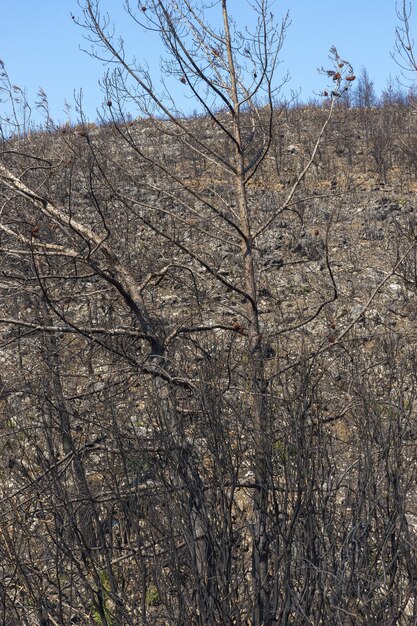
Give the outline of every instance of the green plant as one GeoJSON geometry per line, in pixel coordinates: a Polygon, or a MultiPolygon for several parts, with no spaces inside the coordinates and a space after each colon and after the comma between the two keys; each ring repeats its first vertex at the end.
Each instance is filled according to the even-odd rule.
{"type": "Polygon", "coordinates": [[[157,588],[154,584],[150,584],[146,592],[146,603],[147,607],[154,607],[159,605],[160,601],[159,592],[157,588]]]}
{"type": "Polygon", "coordinates": [[[105,625],[108,626],[112,626],[113,623],[108,612],[108,603],[110,588],[110,580],[108,574],[104,571],[99,571],[100,585],[96,590],[97,601],[94,602],[94,607],[92,612],[93,622],[101,626],[105,625]],[[102,609],[100,612],[100,604],[102,609]]]}

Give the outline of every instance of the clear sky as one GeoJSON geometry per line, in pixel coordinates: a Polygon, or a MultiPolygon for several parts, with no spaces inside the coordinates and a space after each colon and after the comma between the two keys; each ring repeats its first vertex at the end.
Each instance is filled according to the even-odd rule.
{"type": "MultiPolygon", "coordinates": [[[[316,71],[317,67],[326,65],[329,47],[335,44],[341,56],[349,60],[358,74],[362,65],[366,67],[378,93],[385,87],[388,77],[399,74],[399,70],[390,56],[395,42],[395,28],[397,24],[395,0],[347,0],[343,2],[336,0],[276,0],[272,10],[279,21],[288,10],[291,22],[281,54],[282,64],[279,69],[280,73],[290,72],[290,82],[285,88],[286,92],[301,90],[301,99],[306,102],[324,87],[323,79],[316,71]]],[[[84,45],[82,30],[71,20],[71,14],[80,15],[77,0],[3,0],[0,25],[0,56],[13,82],[26,90],[30,101],[35,102],[38,87],[42,87],[47,94],[53,119],[65,122],[64,102],[72,103],[74,92],[82,88],[84,95],[84,105],[88,118],[94,122],[96,109],[104,99],[97,82],[105,71],[103,64],[91,58],[79,49],[84,45]]],[[[103,0],[103,7],[109,10],[119,34],[125,37],[138,59],[148,59],[153,64],[160,54],[157,44],[127,22],[123,10],[123,0],[103,0]]],[[[237,20],[247,18],[246,0],[229,0],[237,20]]],[[[417,0],[411,24],[417,37],[417,0]]]]}

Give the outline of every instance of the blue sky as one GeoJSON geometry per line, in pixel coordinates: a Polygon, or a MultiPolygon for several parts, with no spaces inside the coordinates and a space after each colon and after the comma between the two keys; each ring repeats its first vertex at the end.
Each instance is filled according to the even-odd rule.
{"type": "MultiPolygon", "coordinates": [[[[290,81],[285,88],[286,93],[301,89],[301,99],[306,102],[324,87],[323,80],[316,71],[317,67],[327,64],[328,50],[334,43],[342,56],[350,61],[358,74],[362,65],[366,67],[378,93],[385,87],[388,77],[399,74],[399,70],[389,55],[394,46],[396,24],[395,0],[348,0],[341,2],[334,0],[276,0],[272,10],[279,21],[289,10],[291,22],[281,54],[282,63],[277,71],[283,75],[289,71],[290,81]]],[[[76,0],[6,0],[2,9],[0,27],[0,55],[13,83],[27,90],[29,101],[35,102],[38,87],[42,87],[47,94],[52,115],[56,121],[65,121],[64,102],[73,103],[73,93],[83,88],[85,112],[90,120],[96,119],[96,109],[104,99],[97,82],[105,71],[103,64],[91,58],[79,49],[84,45],[82,30],[74,24],[70,14],[81,14],[76,0]]],[[[129,23],[123,13],[123,0],[103,0],[103,7],[109,10],[119,34],[125,37],[138,59],[147,59],[154,64],[160,53],[157,43],[129,23]]],[[[230,0],[231,9],[237,20],[247,18],[246,0],[230,0]]],[[[417,2],[412,22],[417,37],[417,2]]]]}

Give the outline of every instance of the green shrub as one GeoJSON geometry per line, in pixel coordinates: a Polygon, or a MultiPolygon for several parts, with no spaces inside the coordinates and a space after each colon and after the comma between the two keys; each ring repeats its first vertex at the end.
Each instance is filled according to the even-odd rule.
{"type": "Polygon", "coordinates": [[[146,605],[149,607],[154,607],[159,605],[160,601],[159,593],[157,588],[154,584],[150,584],[148,588],[146,594],[146,605]]]}

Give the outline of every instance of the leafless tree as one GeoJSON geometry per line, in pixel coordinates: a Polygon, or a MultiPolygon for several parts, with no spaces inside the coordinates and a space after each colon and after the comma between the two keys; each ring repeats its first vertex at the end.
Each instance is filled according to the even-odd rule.
{"type": "Polygon", "coordinates": [[[345,88],[354,81],[353,68],[332,49],[322,122],[308,152],[301,153],[291,180],[281,189],[271,149],[280,125],[276,76],[287,20],[277,28],[266,0],[253,2],[254,30],[241,31],[230,14],[227,0],[206,6],[186,0],[154,0],[125,7],[136,26],[160,37],[166,49],[162,82],[155,81],[146,66],[129,57],[129,43],[118,40],[98,1],[84,0],[77,20],[92,45],[91,53],[113,67],[103,79],[105,98],[100,128],[87,124],[79,101],[80,124],[33,135],[4,132],[1,161],[1,313],[4,377],[0,390],[3,456],[0,596],[5,624],[182,624],[357,624],[400,623],[415,595],[414,551],[405,511],[414,467],[403,444],[413,426],[414,388],[406,374],[400,378],[404,346],[390,329],[370,337],[368,311],[394,275],[408,281],[415,240],[406,232],[402,238],[389,238],[386,253],[389,269],[349,321],[335,317],[340,290],[330,246],[335,212],[330,210],[322,230],[309,230],[306,191],[318,151],[345,88]],[[192,96],[200,116],[183,115],[173,95],[179,86],[192,96]],[[264,250],[279,250],[286,236],[292,262],[264,250]],[[376,394],[381,373],[390,381],[380,395],[376,394]],[[308,267],[300,281],[293,268],[308,267]],[[134,106],[139,118],[132,121],[127,114],[134,106]]]}
{"type": "Polygon", "coordinates": [[[377,102],[377,98],[375,93],[374,84],[369,75],[368,70],[364,67],[362,67],[360,72],[353,97],[356,106],[361,107],[368,107],[375,106],[377,102]]]}
{"type": "Polygon", "coordinates": [[[417,68],[417,63],[414,54],[414,40],[411,27],[412,2],[408,0],[402,0],[397,7],[397,16],[399,23],[396,29],[396,39],[393,57],[402,71],[404,79],[413,80],[413,73],[417,68]]]}

